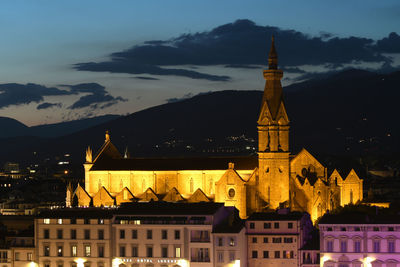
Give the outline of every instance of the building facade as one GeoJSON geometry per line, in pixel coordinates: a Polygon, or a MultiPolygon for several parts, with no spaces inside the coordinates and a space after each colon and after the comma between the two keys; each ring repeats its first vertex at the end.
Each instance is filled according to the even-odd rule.
{"type": "Polygon", "coordinates": [[[248,267],[255,267],[268,266],[295,267],[300,266],[300,257],[299,250],[307,241],[313,228],[309,215],[307,213],[293,212],[285,213],[253,213],[246,221],[246,229],[248,249],[248,267]]]}
{"type": "Polygon", "coordinates": [[[391,218],[379,215],[372,217],[364,214],[360,215],[355,215],[348,216],[327,216],[323,218],[319,224],[320,232],[320,239],[321,267],[393,267],[400,266],[400,227],[398,215],[391,218]]]}
{"type": "Polygon", "coordinates": [[[230,207],[225,207],[223,203],[186,203],[147,202],[143,203],[130,203],[121,207],[112,209],[93,208],[62,209],[43,211],[35,221],[35,262],[41,267],[156,267],[179,266],[183,267],[218,266],[228,266],[245,267],[247,263],[245,248],[245,232],[243,223],[239,218],[237,209],[230,207]],[[219,257],[221,251],[227,254],[223,261],[219,257]],[[221,244],[217,250],[213,244],[221,244]]]}
{"type": "Polygon", "coordinates": [[[229,206],[235,206],[240,212],[241,218],[246,218],[254,212],[259,212],[267,208],[290,207],[293,211],[308,212],[313,222],[327,211],[351,203],[355,203],[363,199],[363,183],[354,170],[342,177],[336,169],[329,175],[326,168],[305,149],[296,155],[290,155],[289,136],[290,123],[284,102],[281,81],[283,73],[278,67],[278,59],[273,40],[268,61],[269,68],[262,73],[266,80],[260,113],[257,121],[258,127],[258,155],[245,157],[189,159],[146,159],[123,157],[111,142],[110,136],[107,131],[104,144],[94,157],[90,148],[86,151],[85,174],[85,187],[78,185],[77,189],[67,188],[66,206],[76,205],[81,206],[112,206],[135,200],[147,201],[152,200],[199,202],[204,201],[222,202],[229,206]]]}

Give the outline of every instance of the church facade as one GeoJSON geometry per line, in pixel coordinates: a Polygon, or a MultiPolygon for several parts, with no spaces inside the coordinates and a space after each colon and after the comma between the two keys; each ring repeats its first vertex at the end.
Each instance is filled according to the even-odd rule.
{"type": "Polygon", "coordinates": [[[292,211],[304,211],[309,213],[314,221],[326,212],[340,206],[361,201],[363,196],[363,182],[353,169],[344,177],[336,170],[329,174],[323,165],[305,149],[296,155],[291,155],[289,147],[289,121],[284,102],[281,81],[283,73],[278,67],[278,59],[273,40],[268,60],[268,69],[262,72],[266,81],[258,123],[258,155],[246,157],[214,158],[147,158],[130,158],[122,155],[112,143],[107,131],[104,144],[94,157],[90,148],[86,151],[85,174],[85,186],[78,185],[76,189],[67,188],[66,206],[76,205],[81,206],[113,206],[132,201],[150,201],[223,202],[228,206],[234,206],[239,210],[241,218],[247,218],[251,213],[288,206],[292,211]]]}

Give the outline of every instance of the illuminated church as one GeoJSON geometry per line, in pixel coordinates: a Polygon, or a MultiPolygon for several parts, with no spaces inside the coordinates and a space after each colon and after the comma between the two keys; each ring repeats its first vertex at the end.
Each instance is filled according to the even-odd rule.
{"type": "Polygon", "coordinates": [[[228,206],[234,206],[239,210],[241,218],[245,218],[254,212],[288,206],[291,210],[308,212],[314,221],[328,210],[362,200],[363,194],[363,182],[353,169],[343,178],[336,169],[330,175],[324,166],[305,149],[296,155],[291,155],[289,147],[289,120],[284,102],[281,81],[283,73],[278,67],[278,60],[273,39],[268,61],[269,68],[262,73],[266,81],[258,122],[258,156],[224,158],[220,157],[195,158],[130,158],[121,154],[112,143],[107,131],[104,143],[96,155],[92,156],[90,148],[86,151],[85,174],[85,187],[79,185],[74,191],[70,186],[67,190],[66,205],[91,206],[113,206],[132,201],[211,202],[223,202],[228,206]]]}

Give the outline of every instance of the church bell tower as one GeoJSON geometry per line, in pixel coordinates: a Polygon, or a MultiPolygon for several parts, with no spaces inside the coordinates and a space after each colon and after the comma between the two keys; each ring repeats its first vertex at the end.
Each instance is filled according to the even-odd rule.
{"type": "Polygon", "coordinates": [[[288,206],[289,199],[289,121],[283,100],[283,95],[281,81],[283,75],[283,71],[278,69],[278,58],[274,43],[274,37],[272,37],[271,47],[268,60],[269,69],[262,71],[266,81],[264,91],[260,113],[258,121],[258,146],[259,170],[258,191],[261,198],[269,204],[269,208],[275,209],[282,205],[288,206]]]}

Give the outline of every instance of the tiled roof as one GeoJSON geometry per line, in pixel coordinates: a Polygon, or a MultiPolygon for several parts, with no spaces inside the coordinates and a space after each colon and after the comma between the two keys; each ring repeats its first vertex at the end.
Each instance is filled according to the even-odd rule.
{"type": "Polygon", "coordinates": [[[175,170],[224,170],[228,169],[228,163],[233,162],[235,170],[254,170],[258,165],[258,158],[255,156],[250,156],[246,157],[216,157],[194,158],[129,158],[127,159],[123,158],[119,159],[107,158],[103,158],[96,161],[90,170],[140,170],[144,171],[148,170],[152,171],[175,170]]]}

